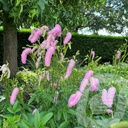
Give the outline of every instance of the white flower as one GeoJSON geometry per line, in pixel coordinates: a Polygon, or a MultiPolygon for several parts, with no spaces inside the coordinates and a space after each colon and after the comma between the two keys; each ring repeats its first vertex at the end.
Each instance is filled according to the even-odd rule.
{"type": "Polygon", "coordinates": [[[2,70],[2,74],[8,73],[7,74],[7,78],[11,77],[10,76],[10,68],[9,70],[8,65],[4,64],[3,64],[0,69],[1,72],[2,70]]]}

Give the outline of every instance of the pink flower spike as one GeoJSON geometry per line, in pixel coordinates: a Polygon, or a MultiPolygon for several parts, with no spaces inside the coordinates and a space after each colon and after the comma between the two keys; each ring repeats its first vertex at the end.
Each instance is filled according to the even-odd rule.
{"type": "Polygon", "coordinates": [[[45,57],[45,61],[44,59],[45,63],[45,66],[48,67],[50,66],[52,55],[54,54],[55,48],[51,46],[47,49],[47,51],[45,57]]]}
{"type": "Polygon", "coordinates": [[[68,101],[68,106],[71,107],[76,105],[79,101],[82,95],[83,94],[79,91],[76,91],[76,93],[71,95],[68,101]]]}
{"type": "Polygon", "coordinates": [[[38,39],[42,34],[42,30],[38,28],[39,29],[35,29],[31,34],[28,39],[31,43],[33,43],[37,41],[38,39]]]}
{"type": "Polygon", "coordinates": [[[58,24],[56,24],[54,28],[50,31],[49,30],[48,35],[52,34],[56,39],[57,36],[60,37],[62,32],[61,33],[62,30],[60,25],[58,24]]]}
{"type": "Polygon", "coordinates": [[[55,91],[56,96],[55,96],[53,101],[56,102],[57,102],[59,94],[59,92],[57,91],[55,91]]]}
{"type": "Polygon", "coordinates": [[[102,97],[101,97],[103,104],[107,105],[108,101],[107,100],[107,91],[108,90],[104,89],[102,91],[102,97]]]}
{"type": "Polygon", "coordinates": [[[109,114],[113,113],[114,112],[110,109],[108,109],[105,111],[109,114]]]}
{"type": "Polygon", "coordinates": [[[54,90],[55,89],[57,88],[57,84],[55,82],[53,85],[54,90]]]}
{"type": "Polygon", "coordinates": [[[21,55],[21,60],[23,64],[26,64],[27,56],[29,53],[32,53],[32,49],[31,48],[27,48],[24,50],[23,51],[21,55]]]}
{"type": "Polygon", "coordinates": [[[72,37],[72,35],[69,31],[66,35],[66,37],[64,39],[63,43],[66,44],[69,42],[72,37]]]}
{"type": "Polygon", "coordinates": [[[80,85],[79,91],[80,90],[83,94],[84,90],[88,84],[88,79],[83,79],[80,85]]]}
{"type": "Polygon", "coordinates": [[[18,88],[14,88],[10,97],[10,104],[14,105],[12,104],[14,104],[19,91],[19,89],[18,88]]]}
{"type": "Polygon", "coordinates": [[[62,53],[60,53],[60,63],[62,63],[64,59],[64,54],[62,53]]]}
{"type": "Polygon", "coordinates": [[[116,59],[120,59],[121,55],[121,52],[119,51],[117,51],[117,54],[116,59]]]}
{"type": "Polygon", "coordinates": [[[96,91],[98,90],[98,88],[99,80],[97,78],[91,77],[90,80],[90,91],[93,91],[91,92],[96,91]]]}
{"type": "Polygon", "coordinates": [[[48,71],[45,72],[46,78],[49,82],[50,79],[50,76],[48,71]]]}
{"type": "Polygon", "coordinates": [[[47,43],[47,40],[44,40],[40,45],[40,47],[43,49],[45,49],[49,48],[50,45],[47,43]]]}
{"type": "Polygon", "coordinates": [[[71,74],[73,68],[75,64],[75,61],[72,59],[71,59],[67,68],[66,74],[65,77],[67,80],[68,78],[71,74]]]}
{"type": "Polygon", "coordinates": [[[90,71],[87,71],[84,77],[84,79],[88,79],[89,80],[92,76],[94,72],[92,70],[88,70],[90,71]]]}
{"type": "Polygon", "coordinates": [[[47,41],[47,46],[51,46],[55,47],[55,42],[54,44],[55,40],[55,38],[51,33],[49,36],[48,34],[47,41]]]}
{"type": "Polygon", "coordinates": [[[95,56],[95,51],[91,51],[92,58],[96,57],[95,56]]]}
{"type": "Polygon", "coordinates": [[[106,89],[103,89],[102,94],[102,102],[108,107],[112,107],[113,102],[116,91],[116,88],[112,87],[111,86],[108,90],[108,93],[106,89]]]}
{"type": "Polygon", "coordinates": [[[62,33],[62,29],[60,25],[58,24],[56,24],[55,27],[57,30],[56,36],[57,35],[59,37],[60,37],[62,33]]]}
{"type": "Polygon", "coordinates": [[[108,90],[108,96],[107,97],[108,101],[107,105],[108,107],[112,107],[113,102],[116,91],[116,88],[114,87],[110,87],[108,90]]]}
{"type": "Polygon", "coordinates": [[[39,82],[41,82],[43,78],[41,74],[38,79],[39,82]]]}
{"type": "Polygon", "coordinates": [[[48,31],[49,29],[49,27],[45,25],[41,28],[44,30],[48,31]]]}

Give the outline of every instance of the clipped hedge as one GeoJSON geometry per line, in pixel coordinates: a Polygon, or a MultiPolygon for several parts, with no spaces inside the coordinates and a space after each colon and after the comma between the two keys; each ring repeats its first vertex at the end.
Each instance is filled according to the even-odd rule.
{"type": "MultiPolygon", "coordinates": [[[[83,60],[85,56],[85,55],[89,54],[89,53],[91,49],[95,51],[97,56],[101,56],[102,57],[101,62],[107,62],[112,61],[112,57],[116,50],[118,50],[120,46],[124,43],[126,43],[126,38],[128,41],[128,37],[121,37],[103,36],[89,35],[81,35],[73,33],[73,36],[71,40],[72,42],[72,49],[67,51],[67,56],[70,57],[76,53],[79,49],[80,54],[79,56],[79,60],[83,60]]],[[[20,58],[21,56],[22,51],[23,49],[21,48],[26,46],[26,44],[31,44],[28,40],[28,38],[30,34],[30,30],[28,31],[23,31],[18,32],[18,61],[19,67],[21,64],[20,58]]],[[[0,32],[0,66],[2,63],[3,57],[2,53],[3,55],[3,35],[1,30],[0,32]]]]}
{"type": "Polygon", "coordinates": [[[96,56],[98,56],[102,57],[101,62],[108,62],[110,61],[111,63],[114,54],[116,53],[116,50],[118,50],[122,44],[126,43],[126,40],[128,40],[128,37],[121,37],[105,36],[89,35],[83,35],[73,34],[72,40],[70,40],[74,43],[72,45],[72,49],[69,51],[68,49],[68,56],[71,56],[76,53],[77,50],[79,50],[80,54],[79,59],[82,60],[85,58],[85,55],[90,54],[90,51],[93,50],[96,52],[96,56]]]}

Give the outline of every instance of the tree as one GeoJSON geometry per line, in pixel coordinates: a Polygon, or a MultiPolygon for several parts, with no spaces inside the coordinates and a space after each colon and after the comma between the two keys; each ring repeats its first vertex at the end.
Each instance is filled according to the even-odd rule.
{"type": "MultiPolygon", "coordinates": [[[[96,33],[98,32],[98,30],[105,28],[110,32],[114,32],[121,33],[124,31],[125,31],[125,27],[128,27],[128,14],[127,16],[128,8],[128,1],[126,0],[106,0],[106,3],[99,8],[96,8],[94,5],[91,9],[90,7],[90,10],[86,11],[85,16],[87,18],[88,22],[87,27],[88,27],[96,33]]],[[[127,34],[128,32],[128,31],[126,32],[124,33],[127,34]]]]}
{"type": "Polygon", "coordinates": [[[8,61],[11,72],[11,73],[15,74],[17,70],[17,30],[19,26],[24,27],[36,26],[40,26],[45,24],[51,27],[52,27],[57,23],[58,23],[63,27],[65,26],[71,30],[74,31],[80,26],[84,26],[88,23],[85,17],[83,17],[83,12],[85,8],[85,7],[89,7],[92,5],[96,5],[103,4],[104,0],[94,0],[96,1],[90,0],[82,0],[84,1],[78,0],[29,0],[0,0],[0,21],[2,21],[2,24],[4,29],[3,33],[4,39],[3,37],[4,51],[3,60],[4,64],[7,60],[8,61]]]}

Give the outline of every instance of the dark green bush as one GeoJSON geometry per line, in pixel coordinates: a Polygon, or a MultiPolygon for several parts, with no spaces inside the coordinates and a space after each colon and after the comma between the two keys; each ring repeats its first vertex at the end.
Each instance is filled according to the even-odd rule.
{"type": "Polygon", "coordinates": [[[78,49],[80,53],[79,59],[82,60],[83,60],[86,54],[90,54],[90,51],[93,50],[96,52],[96,56],[100,56],[102,57],[101,62],[107,62],[112,61],[112,57],[116,52],[116,50],[118,50],[122,44],[126,43],[126,38],[128,41],[128,37],[119,37],[105,36],[89,35],[90,36],[84,35],[73,34],[72,40],[71,41],[73,42],[72,47],[72,49],[68,51],[68,56],[72,56],[78,49]]]}
{"type": "MultiPolygon", "coordinates": [[[[73,36],[71,40],[72,42],[72,49],[67,51],[67,56],[70,57],[73,55],[79,50],[80,53],[79,58],[80,61],[84,59],[85,55],[90,54],[90,51],[93,50],[96,52],[96,56],[100,56],[102,57],[101,62],[107,62],[112,61],[112,57],[124,42],[125,44],[127,39],[128,41],[128,37],[121,37],[105,36],[89,35],[85,35],[73,34],[73,36]]],[[[19,67],[21,64],[20,58],[21,56],[22,51],[23,49],[21,48],[26,46],[26,44],[31,44],[28,40],[29,34],[30,36],[30,31],[22,31],[18,32],[18,61],[19,67]]],[[[2,52],[3,54],[3,35],[1,30],[0,32],[0,66],[2,63],[3,57],[2,52]]]]}

